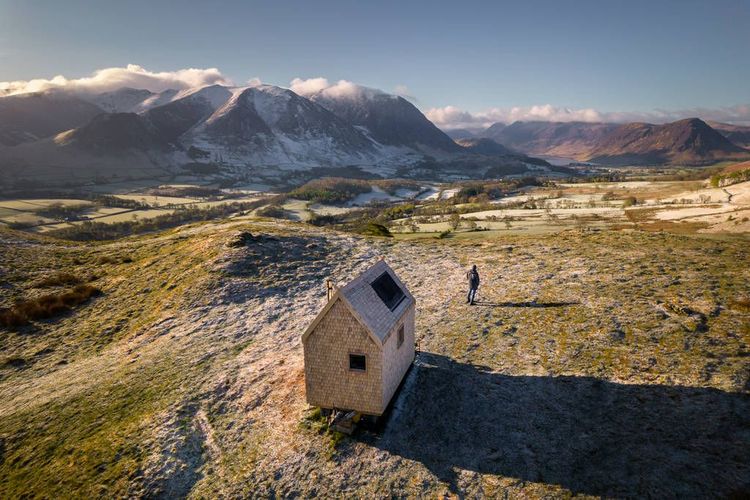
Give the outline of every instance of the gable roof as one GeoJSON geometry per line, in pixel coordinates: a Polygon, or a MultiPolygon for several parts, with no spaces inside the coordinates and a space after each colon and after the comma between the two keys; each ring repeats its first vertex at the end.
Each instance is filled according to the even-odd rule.
{"type": "Polygon", "coordinates": [[[337,300],[342,300],[356,319],[367,329],[373,339],[380,345],[384,343],[390,331],[403,315],[415,302],[414,298],[392,269],[386,264],[384,260],[380,260],[342,288],[338,289],[334,295],[304,333],[302,338],[303,343],[309,335],[337,300]],[[388,274],[405,296],[392,311],[388,307],[378,295],[371,285],[376,280],[384,274],[388,274]]]}

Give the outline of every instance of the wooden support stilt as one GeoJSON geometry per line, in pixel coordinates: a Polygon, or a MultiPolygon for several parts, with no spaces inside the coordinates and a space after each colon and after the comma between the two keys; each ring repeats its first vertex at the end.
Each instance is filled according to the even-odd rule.
{"type": "Polygon", "coordinates": [[[345,412],[343,411],[335,411],[329,424],[330,429],[349,435],[351,435],[355,429],[357,424],[362,416],[360,412],[352,411],[345,412]]]}

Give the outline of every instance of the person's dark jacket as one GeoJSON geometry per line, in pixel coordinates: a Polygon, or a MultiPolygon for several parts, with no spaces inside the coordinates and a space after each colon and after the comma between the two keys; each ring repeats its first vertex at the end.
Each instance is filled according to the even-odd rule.
{"type": "Polygon", "coordinates": [[[480,283],[480,279],[478,271],[476,269],[472,269],[467,273],[467,277],[469,281],[470,288],[474,289],[478,288],[480,283]]]}

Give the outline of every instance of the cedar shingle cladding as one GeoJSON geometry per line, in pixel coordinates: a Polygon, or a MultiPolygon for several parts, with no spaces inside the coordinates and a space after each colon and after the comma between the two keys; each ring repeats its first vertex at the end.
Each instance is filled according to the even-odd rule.
{"type": "Polygon", "coordinates": [[[379,415],[383,413],[414,358],[414,340],[415,300],[395,274],[384,261],[380,261],[344,287],[338,290],[303,335],[307,402],[315,406],[359,411],[368,414],[379,415]],[[405,294],[405,299],[392,311],[388,310],[369,284],[387,271],[405,294]],[[367,361],[367,372],[349,370],[349,354],[365,354],[367,361]],[[404,343],[398,348],[398,328],[404,325],[404,343]]]}

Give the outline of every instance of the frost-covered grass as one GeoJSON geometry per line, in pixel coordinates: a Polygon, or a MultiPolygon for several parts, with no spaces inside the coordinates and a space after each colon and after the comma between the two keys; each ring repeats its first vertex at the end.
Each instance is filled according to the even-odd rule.
{"type": "MultiPolygon", "coordinates": [[[[442,205],[433,222],[416,221],[420,231],[397,233],[395,238],[364,238],[291,221],[217,220],[105,243],[67,242],[0,229],[0,309],[51,292],[38,284],[58,272],[91,280],[104,294],[54,317],[0,335],[0,497],[143,496],[245,497],[250,496],[407,496],[528,497],[584,495],[626,497],[728,495],[741,489],[748,474],[748,370],[750,281],[747,236],[723,233],[747,231],[745,188],[733,186],[733,210],[708,216],[695,204],[656,204],[657,199],[688,193],[700,203],[701,185],[651,183],[572,186],[526,190],[518,202],[548,197],[549,203],[577,203],[587,206],[485,210],[485,205],[442,205]],[[307,420],[300,335],[322,305],[326,277],[340,285],[379,257],[384,255],[418,298],[417,335],[422,356],[394,419],[380,435],[364,433],[335,442],[307,420]],[[464,273],[475,262],[483,275],[478,307],[464,305],[464,273]],[[647,201],[625,210],[602,198],[609,191],[647,201]],[[465,210],[458,230],[439,240],[438,233],[449,228],[452,209],[465,210]],[[668,210],[688,217],[688,222],[658,220],[668,210]],[[252,233],[240,246],[227,246],[240,231],[252,233]],[[721,235],[695,235],[706,228],[721,228],[721,235]],[[476,224],[491,231],[470,231],[473,217],[476,224]]],[[[346,214],[348,209],[288,198],[281,208],[302,218],[314,213],[346,214]]],[[[399,217],[416,209],[400,205],[399,217]]]]}
{"type": "Polygon", "coordinates": [[[16,212],[2,218],[1,222],[11,225],[17,224],[33,226],[34,225],[54,222],[54,219],[43,217],[33,212],[16,212]]]}
{"type": "Polygon", "coordinates": [[[90,201],[74,199],[15,199],[13,200],[0,200],[0,223],[12,224],[35,225],[41,223],[47,223],[54,222],[53,218],[43,215],[44,212],[56,207],[66,208],[85,207],[93,204],[90,201]]]}
{"type": "Polygon", "coordinates": [[[112,223],[143,219],[149,219],[168,214],[174,213],[174,210],[166,209],[146,209],[144,210],[136,210],[123,212],[123,211],[109,215],[98,216],[95,220],[101,223],[112,223]]]}
{"type": "Polygon", "coordinates": [[[0,496],[186,496],[335,496],[345,491],[354,496],[567,496],[575,493],[608,496],[701,496],[732,493],[748,474],[747,414],[750,281],[747,240],[638,232],[566,230],[553,235],[522,235],[500,230],[407,241],[362,238],[292,222],[224,221],[189,226],[110,243],[70,243],[0,229],[0,264],[8,284],[0,289],[0,308],[47,291],[34,287],[56,272],[95,277],[103,295],[64,315],[0,334],[0,496]],[[326,277],[342,284],[383,255],[418,298],[417,337],[423,355],[395,419],[378,436],[364,433],[331,446],[331,437],[307,425],[300,334],[324,303],[326,277]],[[464,305],[464,273],[475,262],[483,275],[477,307],[464,305]],[[253,235],[229,247],[241,230],[253,235]]]}
{"type": "Polygon", "coordinates": [[[370,204],[375,201],[392,201],[402,199],[397,196],[392,195],[386,192],[378,186],[371,186],[371,191],[365,193],[361,193],[347,202],[347,206],[365,206],[370,204]]]}
{"type": "Polygon", "coordinates": [[[438,233],[452,228],[449,220],[453,213],[458,213],[462,221],[474,220],[478,229],[507,230],[514,233],[537,234],[575,228],[600,229],[604,228],[625,229],[637,228],[652,231],[669,231],[680,234],[700,233],[746,233],[749,229],[746,211],[750,209],[750,181],[721,188],[712,188],[702,181],[645,181],[640,182],[564,184],[551,187],[533,187],[525,189],[525,193],[498,198],[488,203],[471,205],[437,203],[440,191],[435,192],[432,202],[425,200],[425,208],[434,207],[431,212],[420,206],[408,217],[390,221],[392,231],[405,238],[405,233],[438,233]]]}
{"type": "Polygon", "coordinates": [[[27,199],[5,200],[0,200],[0,208],[9,208],[18,210],[31,211],[41,210],[54,205],[71,206],[89,205],[92,203],[87,200],[61,198],[59,199],[27,199]]]}
{"type": "Polygon", "coordinates": [[[122,199],[137,201],[141,203],[147,204],[154,207],[163,206],[171,204],[181,205],[199,202],[199,198],[176,197],[170,196],[158,196],[133,193],[135,194],[119,195],[114,195],[122,199]]]}

